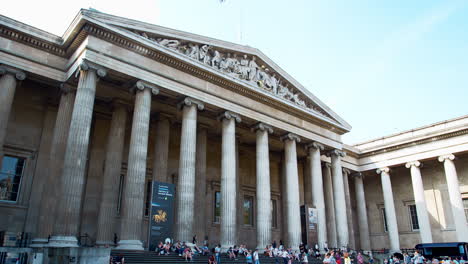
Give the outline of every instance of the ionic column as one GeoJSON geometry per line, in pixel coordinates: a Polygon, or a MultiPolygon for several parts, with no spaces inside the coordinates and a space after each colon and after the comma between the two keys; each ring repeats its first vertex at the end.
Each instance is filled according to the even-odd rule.
{"type": "Polygon", "coordinates": [[[70,122],[72,117],[73,107],[75,99],[75,90],[67,84],[61,84],[61,95],[54,127],[48,164],[49,170],[44,185],[39,206],[39,212],[37,233],[32,242],[34,247],[41,247],[48,243],[48,237],[52,234],[55,221],[58,191],[57,187],[60,183],[59,179],[62,173],[65,150],[69,132],[70,122]]]}
{"type": "Polygon", "coordinates": [[[3,75],[0,79],[0,169],[3,158],[3,144],[4,146],[7,130],[8,122],[13,102],[15,92],[17,84],[17,80],[21,81],[26,78],[26,74],[22,71],[5,65],[0,65],[0,75],[3,75]]]}
{"type": "Polygon", "coordinates": [[[114,218],[117,212],[117,203],[119,192],[119,185],[116,183],[120,182],[120,175],[122,164],[125,137],[126,123],[128,117],[127,110],[127,106],[120,101],[116,100],[114,103],[114,113],[113,111],[107,143],[105,163],[103,179],[100,204],[98,216],[98,222],[96,242],[97,245],[110,245],[114,244],[113,238],[116,231],[114,224],[114,218]]]}
{"type": "Polygon", "coordinates": [[[397,222],[395,207],[394,203],[393,194],[389,172],[389,168],[382,168],[377,170],[377,173],[381,175],[381,180],[384,202],[385,210],[387,226],[390,243],[390,252],[399,252],[400,250],[399,236],[397,222]]]}
{"type": "Polygon", "coordinates": [[[361,173],[356,173],[354,176],[355,188],[356,198],[357,210],[358,222],[360,238],[360,246],[362,250],[366,251],[370,251],[371,249],[370,243],[369,228],[367,214],[365,195],[363,182],[363,178],[361,173]]]}
{"type": "Polygon", "coordinates": [[[296,134],[289,133],[281,137],[281,139],[284,143],[285,153],[285,173],[283,174],[285,178],[282,182],[286,184],[285,189],[286,206],[287,230],[286,229],[287,237],[287,246],[291,247],[294,251],[298,249],[301,242],[301,228],[300,209],[299,186],[297,159],[296,142],[300,142],[300,139],[296,134]]]}
{"type": "Polygon", "coordinates": [[[272,134],[273,130],[270,126],[262,123],[258,123],[251,129],[256,132],[256,181],[257,215],[256,219],[257,225],[256,224],[257,232],[257,249],[262,250],[269,244],[271,243],[271,200],[270,173],[269,150],[268,134],[272,134]]]}
{"type": "MultiPolygon", "coordinates": [[[[196,183],[195,188],[195,200],[199,201],[203,201],[206,196],[206,188],[207,184],[206,179],[206,164],[207,134],[207,128],[203,126],[198,128],[196,143],[196,175],[195,179],[196,183]]],[[[206,218],[206,206],[204,202],[194,203],[195,211],[196,209],[194,231],[197,236],[198,240],[201,241],[207,233],[206,226],[207,221],[206,218]]]]}
{"type": "Polygon", "coordinates": [[[159,114],[159,117],[156,124],[156,135],[154,149],[154,154],[152,170],[153,181],[168,182],[167,176],[168,160],[169,147],[170,133],[170,122],[169,117],[163,114],[159,114]]]}
{"type": "Polygon", "coordinates": [[[318,243],[320,250],[323,251],[325,243],[327,240],[327,228],[325,204],[323,185],[321,164],[320,153],[324,148],[320,143],[314,142],[307,146],[309,155],[310,171],[312,195],[312,201],[313,205],[317,210],[318,221],[317,225],[318,243]]]}
{"type": "Polygon", "coordinates": [[[325,190],[326,206],[327,231],[328,237],[327,235],[328,241],[328,246],[332,248],[337,248],[338,246],[337,241],[336,226],[335,207],[333,193],[333,188],[331,172],[331,163],[324,163],[323,174],[323,178],[325,190]]]}
{"type": "Polygon", "coordinates": [[[337,232],[338,247],[348,247],[349,245],[348,216],[343,217],[347,210],[346,208],[345,191],[343,180],[341,161],[341,157],[345,156],[343,152],[335,149],[329,153],[331,160],[332,177],[333,191],[334,202],[335,208],[335,216],[337,232]]]}
{"type": "Polygon", "coordinates": [[[413,162],[406,163],[406,168],[410,169],[411,176],[416,208],[420,234],[422,243],[432,243],[432,234],[431,229],[424,192],[424,188],[420,170],[421,164],[418,160],[413,162]]]}
{"type": "Polygon", "coordinates": [[[136,93],[129,149],[128,163],[127,168],[127,174],[124,180],[123,197],[122,201],[120,239],[118,243],[117,249],[143,250],[141,239],[141,231],[143,216],[144,205],[145,183],[147,162],[148,142],[149,129],[151,105],[151,96],[159,94],[159,89],[153,85],[143,81],[138,81],[135,86],[136,93]]]}
{"type": "Polygon", "coordinates": [[[204,105],[200,101],[190,98],[186,98],[178,105],[183,111],[181,137],[179,166],[176,201],[176,214],[175,237],[176,240],[183,241],[191,243],[191,239],[194,234],[193,232],[195,191],[196,159],[197,121],[197,110],[204,110],[204,105]]]}
{"type": "Polygon", "coordinates": [[[85,179],[89,139],[95,98],[96,86],[99,77],[105,77],[106,71],[93,64],[83,61],[79,68],[79,81],[76,93],[64,158],[63,168],[58,187],[59,200],[56,211],[56,219],[53,235],[49,242],[49,247],[77,247],[77,235],[79,231],[81,205],[85,179]]]}
{"type": "Polygon", "coordinates": [[[349,177],[350,171],[347,169],[343,168],[343,181],[345,192],[346,209],[346,213],[348,221],[349,239],[349,247],[353,249],[356,249],[354,234],[353,215],[353,211],[351,205],[351,197],[350,193],[348,175],[349,177]]]}
{"type": "Polygon", "coordinates": [[[235,123],[241,122],[240,116],[232,112],[226,111],[217,118],[222,121],[222,147],[221,170],[221,212],[220,227],[221,247],[224,249],[234,246],[237,242],[236,209],[236,176],[237,172],[236,165],[236,148],[235,123]]]}
{"type": "Polygon", "coordinates": [[[465,241],[468,237],[468,227],[466,221],[462,199],[460,192],[460,188],[455,165],[453,161],[456,157],[452,154],[439,156],[438,160],[444,163],[444,167],[450,201],[455,227],[458,242],[459,241],[465,241]]]}

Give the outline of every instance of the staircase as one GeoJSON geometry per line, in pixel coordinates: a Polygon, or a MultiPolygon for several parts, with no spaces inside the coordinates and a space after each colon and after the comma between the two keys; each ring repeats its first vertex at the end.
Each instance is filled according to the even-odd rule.
{"type": "MultiPolygon", "coordinates": [[[[193,257],[193,261],[186,262],[184,258],[179,256],[174,253],[168,256],[159,256],[156,252],[140,251],[114,250],[113,249],[110,256],[123,256],[125,259],[125,264],[148,264],[152,263],[169,264],[185,264],[189,263],[200,264],[208,264],[208,256],[197,255],[193,257]]],[[[239,257],[238,260],[229,260],[227,255],[223,254],[221,258],[221,263],[240,264],[246,264],[245,257],[239,257]]],[[[275,258],[271,258],[263,256],[260,256],[260,264],[273,264],[278,263],[282,264],[283,260],[280,258],[278,258],[278,262],[275,262],[275,258]]],[[[313,259],[309,259],[309,263],[314,264],[321,264],[323,261],[312,258],[313,259]]],[[[301,262],[296,261],[292,263],[297,264],[301,262]]]]}

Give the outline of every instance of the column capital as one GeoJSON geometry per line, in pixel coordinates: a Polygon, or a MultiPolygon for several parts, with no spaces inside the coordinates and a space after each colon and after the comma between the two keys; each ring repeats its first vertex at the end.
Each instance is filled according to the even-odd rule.
{"type": "Polygon", "coordinates": [[[301,140],[299,136],[293,133],[288,133],[280,137],[280,139],[281,141],[292,140],[296,141],[297,143],[301,142],[301,140]]]}
{"type": "Polygon", "coordinates": [[[26,77],[26,73],[23,71],[13,67],[5,65],[0,65],[0,75],[9,74],[14,75],[17,80],[24,80],[26,77]]]}
{"type": "Polygon", "coordinates": [[[344,151],[336,149],[333,149],[329,151],[326,154],[326,156],[330,157],[333,156],[345,157],[346,155],[346,153],[344,151]]]}
{"type": "Polygon", "coordinates": [[[241,118],[240,115],[237,114],[230,111],[225,111],[219,115],[217,119],[220,121],[224,119],[231,119],[231,118],[235,120],[235,122],[239,123],[241,122],[241,118]]]}
{"type": "Polygon", "coordinates": [[[382,167],[384,168],[380,168],[376,170],[377,174],[380,174],[384,172],[387,173],[391,172],[389,171],[391,170],[387,167],[382,167]]]}
{"type": "Polygon", "coordinates": [[[252,132],[256,132],[258,130],[265,131],[270,134],[273,133],[273,128],[270,126],[264,123],[258,122],[260,123],[258,123],[253,126],[252,126],[251,130],[252,132]]]}
{"type": "Polygon", "coordinates": [[[362,178],[364,176],[362,172],[355,172],[351,174],[351,176],[356,177],[361,177],[362,178]]]}
{"type": "Polygon", "coordinates": [[[183,109],[184,106],[188,106],[195,105],[200,111],[204,110],[204,104],[203,102],[196,99],[189,97],[187,97],[182,100],[182,101],[177,104],[177,108],[180,110],[183,109]]]}
{"type": "Polygon", "coordinates": [[[59,87],[60,88],[60,92],[64,94],[66,94],[76,91],[76,87],[70,84],[66,83],[61,83],[59,87]]]}
{"type": "Polygon", "coordinates": [[[445,160],[449,160],[453,161],[455,158],[456,157],[452,154],[445,154],[447,155],[442,155],[438,157],[439,162],[444,162],[445,160]]]}
{"type": "Polygon", "coordinates": [[[76,76],[78,76],[80,70],[81,71],[95,70],[97,75],[102,78],[106,76],[107,75],[107,71],[105,68],[98,65],[87,60],[82,60],[82,61],[79,66],[79,71],[76,72],[76,76]]]}
{"type": "Polygon", "coordinates": [[[414,166],[414,167],[418,168],[422,167],[422,166],[421,162],[417,161],[412,161],[405,164],[405,166],[406,168],[410,168],[414,166]]]}
{"type": "Polygon", "coordinates": [[[312,142],[312,143],[306,145],[306,150],[313,149],[319,149],[317,150],[322,151],[324,150],[324,146],[320,143],[316,142],[312,142]]]}
{"type": "Polygon", "coordinates": [[[327,168],[331,168],[331,163],[327,162],[323,162],[322,165],[323,167],[327,168]]]}
{"type": "Polygon", "coordinates": [[[138,81],[137,81],[133,89],[134,89],[137,91],[142,91],[146,89],[150,89],[151,93],[154,95],[160,94],[159,93],[159,89],[154,85],[145,81],[140,80],[138,81]]]}
{"type": "Polygon", "coordinates": [[[350,170],[346,168],[342,168],[342,170],[343,174],[350,175],[351,173],[351,171],[350,170]]]}

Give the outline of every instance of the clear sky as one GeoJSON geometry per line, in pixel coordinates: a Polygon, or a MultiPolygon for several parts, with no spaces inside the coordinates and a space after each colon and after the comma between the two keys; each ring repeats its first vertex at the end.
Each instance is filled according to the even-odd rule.
{"type": "Polygon", "coordinates": [[[58,35],[62,34],[80,8],[94,8],[100,11],[255,47],[262,51],[354,127],[352,131],[343,137],[345,143],[349,144],[390,134],[428,124],[468,114],[468,0],[390,0],[386,1],[364,0],[228,0],[221,4],[219,0],[136,0],[128,1],[106,0],[82,0],[74,1],[52,0],[16,0],[6,1],[0,5],[0,13],[58,35]]]}

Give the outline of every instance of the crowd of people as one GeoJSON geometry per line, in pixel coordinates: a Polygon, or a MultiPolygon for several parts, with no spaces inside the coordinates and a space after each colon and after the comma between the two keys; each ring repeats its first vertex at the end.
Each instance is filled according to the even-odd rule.
{"type": "MultiPolygon", "coordinates": [[[[322,254],[318,246],[310,247],[301,243],[298,250],[294,250],[285,246],[282,241],[278,243],[275,241],[264,248],[261,252],[257,249],[248,249],[246,245],[235,245],[223,251],[220,244],[210,248],[207,240],[203,241],[202,246],[198,246],[196,236],[193,236],[192,244],[188,245],[186,242],[176,241],[174,244],[169,238],[164,242],[160,242],[155,251],[160,255],[166,255],[175,254],[185,259],[185,261],[191,261],[195,255],[199,255],[208,256],[208,264],[221,264],[221,254],[225,255],[231,260],[239,260],[240,257],[248,264],[260,264],[260,255],[275,259],[275,263],[281,264],[287,264],[300,263],[305,264],[314,259],[318,259],[324,264],[373,264],[375,260],[371,257],[364,257],[363,253],[347,249],[333,249],[325,248],[325,253],[322,254]]],[[[435,258],[433,259],[427,259],[417,251],[411,257],[408,253],[402,254],[395,254],[383,259],[383,264],[467,264],[463,258],[445,258],[440,260],[435,258]]]]}

